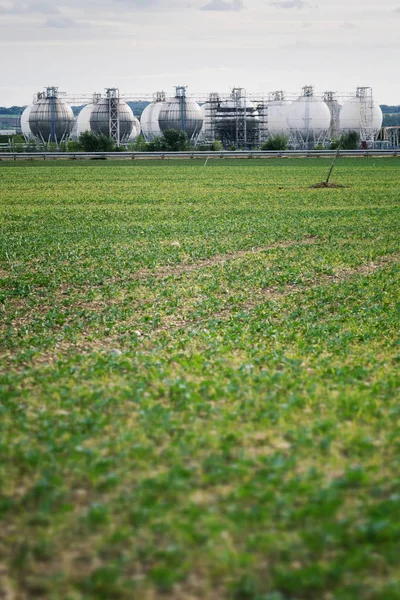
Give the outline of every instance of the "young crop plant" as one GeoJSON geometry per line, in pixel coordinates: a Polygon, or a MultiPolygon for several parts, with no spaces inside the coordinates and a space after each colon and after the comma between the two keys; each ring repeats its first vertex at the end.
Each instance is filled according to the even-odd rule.
{"type": "Polygon", "coordinates": [[[338,159],[333,176],[340,188],[313,189],[314,182],[325,181],[330,162],[323,159],[209,160],[205,169],[203,160],[28,161],[0,163],[0,501],[0,598],[22,600],[393,600],[399,598],[400,489],[399,484],[399,229],[398,158],[338,159]]]}

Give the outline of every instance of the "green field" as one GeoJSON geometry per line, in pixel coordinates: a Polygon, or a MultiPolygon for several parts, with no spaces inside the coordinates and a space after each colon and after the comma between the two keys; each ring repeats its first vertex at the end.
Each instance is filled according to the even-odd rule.
{"type": "Polygon", "coordinates": [[[330,163],[325,159],[224,160],[201,161],[0,162],[0,490],[0,597],[10,600],[398,600],[400,596],[400,440],[399,367],[400,159],[339,159],[332,179],[346,187],[335,189],[309,189],[325,177],[330,163]]]}

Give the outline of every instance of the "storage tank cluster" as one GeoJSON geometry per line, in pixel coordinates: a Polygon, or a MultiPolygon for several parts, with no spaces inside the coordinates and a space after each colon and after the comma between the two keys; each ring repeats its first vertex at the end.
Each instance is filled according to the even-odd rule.
{"type": "Polygon", "coordinates": [[[354,131],[358,134],[362,143],[373,143],[382,126],[383,120],[383,115],[379,105],[373,98],[371,88],[358,87],[355,95],[350,97],[341,105],[332,91],[326,91],[323,97],[315,96],[313,86],[304,86],[301,96],[292,102],[286,100],[282,91],[274,92],[270,98],[263,106],[264,116],[267,132],[266,137],[272,137],[279,134],[287,137],[293,146],[312,147],[336,139],[343,133],[354,131]]]}
{"type": "Polygon", "coordinates": [[[194,100],[186,96],[186,88],[182,86],[178,86],[174,97],[166,98],[164,92],[158,92],[155,97],[152,103],[147,106],[144,110],[141,117],[141,126],[144,137],[149,142],[160,136],[169,129],[173,129],[186,132],[188,138],[192,141],[196,141],[203,126],[204,116],[200,105],[194,100]]]}
{"type": "Polygon", "coordinates": [[[96,93],[75,119],[70,105],[61,98],[57,88],[49,87],[39,94],[33,104],[26,108],[21,117],[21,130],[27,141],[35,140],[45,144],[51,142],[58,144],[69,139],[77,139],[81,133],[88,131],[113,137],[117,143],[127,144],[135,140],[141,132],[148,143],[169,129],[184,131],[193,143],[220,139],[225,149],[232,146],[254,148],[267,138],[282,135],[288,138],[292,147],[312,147],[337,138],[342,133],[353,131],[358,133],[363,143],[372,143],[382,126],[383,116],[378,104],[373,98],[371,88],[359,87],[354,95],[348,96],[341,107],[334,92],[325,92],[324,97],[315,95],[313,86],[305,86],[300,96],[293,101],[287,99],[282,91],[273,92],[267,99],[257,100],[247,97],[243,88],[234,88],[229,96],[222,98],[217,94],[210,94],[206,103],[202,107],[192,98],[187,97],[185,87],[179,85],[174,96],[167,98],[164,92],[158,92],[151,103],[146,106],[139,121],[134,115],[129,105],[119,97],[119,91],[114,88],[107,88],[105,97],[96,93]]]}

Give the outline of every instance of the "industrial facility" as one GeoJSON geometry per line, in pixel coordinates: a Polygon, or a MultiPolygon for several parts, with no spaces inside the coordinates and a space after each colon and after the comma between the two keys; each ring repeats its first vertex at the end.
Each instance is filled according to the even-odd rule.
{"type": "Polygon", "coordinates": [[[332,90],[317,94],[313,86],[305,85],[300,93],[290,93],[280,90],[267,93],[247,93],[246,89],[235,87],[228,93],[188,94],[186,86],[176,86],[174,94],[168,96],[164,91],[153,94],[121,94],[117,88],[107,88],[103,94],[68,95],[54,87],[49,87],[35,96],[32,104],[26,108],[21,117],[21,129],[26,141],[44,145],[56,144],[76,139],[86,131],[102,134],[112,138],[117,146],[129,146],[141,133],[147,142],[153,141],[170,128],[185,132],[193,146],[204,145],[219,140],[225,149],[257,149],[269,139],[279,135],[287,139],[288,147],[294,149],[329,148],[331,143],[345,133],[356,132],[362,148],[396,148],[400,145],[398,132],[382,130],[383,114],[370,87],[359,87],[352,93],[337,93],[332,90]],[[138,121],[128,103],[139,101],[146,105],[138,121]],[[71,106],[84,106],[75,118],[71,106]]]}

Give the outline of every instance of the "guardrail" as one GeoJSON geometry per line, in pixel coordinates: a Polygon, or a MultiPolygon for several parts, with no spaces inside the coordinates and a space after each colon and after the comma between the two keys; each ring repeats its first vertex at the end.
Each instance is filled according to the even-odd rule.
{"type": "MultiPolygon", "coordinates": [[[[47,160],[57,160],[68,159],[77,160],[81,159],[85,160],[90,159],[196,159],[251,158],[269,158],[274,157],[278,158],[299,157],[333,157],[338,152],[335,150],[296,150],[274,151],[258,151],[209,151],[161,152],[24,152],[20,153],[16,152],[0,152],[0,159],[13,161],[26,159],[47,160]]],[[[340,150],[339,155],[343,157],[360,156],[358,157],[381,156],[400,156],[400,149],[385,149],[381,150],[373,149],[362,149],[360,150],[340,150]]]]}

